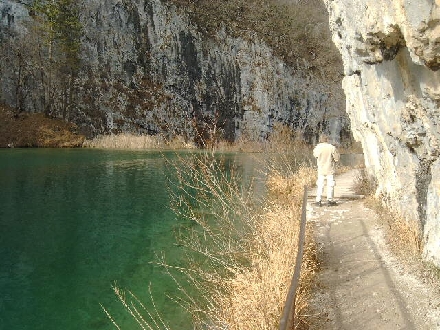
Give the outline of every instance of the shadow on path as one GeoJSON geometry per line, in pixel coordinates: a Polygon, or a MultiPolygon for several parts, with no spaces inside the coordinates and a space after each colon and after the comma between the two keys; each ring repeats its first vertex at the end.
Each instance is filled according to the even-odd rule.
{"type": "Polygon", "coordinates": [[[318,252],[321,262],[321,270],[318,276],[319,286],[314,294],[312,305],[316,317],[320,319],[319,327],[311,329],[348,329],[434,329],[424,320],[415,320],[410,307],[413,302],[411,296],[401,292],[399,279],[394,272],[384,260],[381,229],[377,224],[375,212],[365,207],[363,202],[352,190],[355,172],[337,178],[338,187],[344,187],[343,199],[338,199],[343,195],[335,190],[335,195],[338,205],[334,207],[318,207],[313,205],[313,193],[309,201],[307,218],[309,223],[314,223],[316,240],[318,244],[318,252]],[[353,192],[353,201],[349,196],[349,192],[353,192]]]}

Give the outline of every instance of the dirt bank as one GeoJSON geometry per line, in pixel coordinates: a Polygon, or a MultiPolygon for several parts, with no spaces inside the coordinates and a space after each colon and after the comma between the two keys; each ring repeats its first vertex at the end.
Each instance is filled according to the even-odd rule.
{"type": "Polygon", "coordinates": [[[76,132],[76,127],[64,121],[57,119],[48,118],[42,114],[17,113],[16,111],[0,105],[0,148],[15,147],[81,147],[85,138],[76,132]]]}

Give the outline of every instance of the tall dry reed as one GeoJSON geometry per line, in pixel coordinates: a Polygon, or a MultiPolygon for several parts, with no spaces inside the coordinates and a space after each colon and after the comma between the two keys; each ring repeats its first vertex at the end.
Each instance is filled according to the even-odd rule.
{"type": "MultiPolygon", "coordinates": [[[[315,171],[305,166],[292,165],[290,159],[277,157],[260,164],[266,177],[267,192],[259,196],[254,189],[258,180],[251,180],[243,186],[243,178],[239,170],[224,159],[205,153],[199,153],[170,164],[175,170],[177,179],[172,181],[172,206],[181,223],[176,230],[177,242],[185,252],[186,258],[183,266],[174,266],[167,263],[166,258],[159,258],[156,262],[175,282],[177,287],[176,294],[169,297],[192,315],[194,329],[228,329],[253,330],[276,329],[279,323],[293,272],[297,248],[303,188],[314,180],[315,171]]],[[[141,316],[140,321],[146,329],[165,329],[166,323],[156,317],[154,324],[146,322],[141,316]]],[[[301,310],[307,304],[306,290],[300,288],[297,315],[301,315],[301,310]]],[[[118,289],[114,289],[125,307],[130,306],[118,289]]],[[[138,318],[142,315],[138,310],[128,310],[138,318]]],[[[155,314],[145,310],[143,314],[155,314]]]]}
{"type": "Polygon", "coordinates": [[[194,144],[187,142],[182,136],[177,136],[170,140],[165,139],[162,135],[137,135],[126,133],[119,133],[121,134],[102,135],[98,136],[93,139],[84,141],[83,147],[90,148],[117,149],[190,149],[194,149],[194,144]]]}
{"type": "MultiPolygon", "coordinates": [[[[310,147],[306,145],[300,136],[292,132],[291,128],[280,123],[276,123],[270,136],[267,141],[253,140],[246,136],[240,136],[234,143],[217,138],[212,141],[204,142],[200,147],[201,149],[208,150],[212,152],[234,152],[238,151],[259,153],[266,152],[289,153],[293,151],[302,153],[310,151],[310,147]]],[[[193,149],[197,148],[193,140],[186,139],[182,136],[175,136],[171,138],[165,138],[162,134],[153,135],[149,135],[126,133],[117,133],[119,134],[100,135],[92,139],[85,140],[82,145],[83,147],[90,148],[117,149],[171,149],[175,150],[182,149],[193,149]]]]}
{"type": "Polygon", "coordinates": [[[203,324],[208,319],[212,327],[234,329],[274,329],[280,318],[293,272],[297,246],[302,195],[304,185],[310,185],[315,175],[314,169],[299,166],[287,158],[280,156],[271,159],[263,165],[266,170],[268,194],[261,199],[255,199],[250,182],[248,187],[242,187],[240,174],[233,169],[227,174],[221,162],[206,155],[200,155],[178,169],[179,194],[175,195],[175,212],[195,226],[181,238],[181,244],[200,257],[201,265],[193,261],[193,269],[198,275],[198,287],[202,288],[207,295],[206,309],[200,305],[187,308],[198,312],[194,319],[196,324],[203,324]]]}

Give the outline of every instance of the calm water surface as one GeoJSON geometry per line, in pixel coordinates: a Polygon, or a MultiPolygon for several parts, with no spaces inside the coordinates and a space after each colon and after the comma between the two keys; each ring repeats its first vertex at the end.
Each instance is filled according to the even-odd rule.
{"type": "MultiPolygon", "coordinates": [[[[164,155],[158,152],[86,150],[15,149],[0,151],[0,328],[9,330],[114,329],[101,308],[100,303],[108,309],[123,329],[137,329],[130,317],[125,313],[113,294],[111,287],[116,281],[120,287],[132,290],[142,301],[149,302],[148,287],[150,283],[155,301],[159,309],[165,313],[173,329],[191,329],[188,316],[164,296],[176,290],[174,284],[151,263],[158,251],[174,257],[179,255],[178,247],[174,244],[173,227],[177,221],[169,207],[164,155]]],[[[174,157],[172,152],[165,157],[174,157]]]]}

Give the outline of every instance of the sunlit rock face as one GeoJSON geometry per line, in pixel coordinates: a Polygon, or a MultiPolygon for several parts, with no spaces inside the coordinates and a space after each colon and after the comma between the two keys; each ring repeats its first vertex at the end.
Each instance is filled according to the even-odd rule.
{"type": "MultiPolygon", "coordinates": [[[[198,142],[219,137],[231,141],[241,138],[252,140],[265,140],[271,133],[278,122],[286,125],[312,143],[322,130],[329,132],[337,143],[350,140],[349,122],[339,98],[331,95],[343,95],[342,90],[331,89],[307,74],[301,74],[288,67],[256,36],[250,35],[247,39],[230,37],[222,30],[208,37],[203,35],[184,12],[160,0],[130,1],[106,0],[89,0],[80,3],[82,24],[84,34],[81,40],[81,67],[73,83],[68,86],[62,81],[50,80],[51,85],[42,87],[38,77],[49,74],[38,72],[36,61],[19,64],[14,56],[3,65],[0,92],[0,100],[12,106],[19,105],[24,111],[43,112],[77,123],[81,130],[89,136],[104,133],[124,132],[173,135],[181,135],[198,142]],[[20,64],[29,75],[18,80],[16,73],[20,64]]],[[[19,41],[30,46],[32,19],[22,1],[5,0],[0,3],[1,22],[0,34],[14,45],[13,49],[20,48],[19,41]]]]}
{"type": "Polygon", "coordinates": [[[378,179],[379,185],[377,193],[390,208],[419,230],[424,244],[423,256],[440,266],[440,215],[439,211],[440,181],[439,139],[440,135],[440,37],[440,1],[428,0],[413,1],[409,0],[325,0],[330,16],[330,24],[334,41],[343,56],[345,78],[343,82],[347,102],[346,106],[355,139],[361,141],[365,152],[365,161],[370,172],[378,179]]]}

